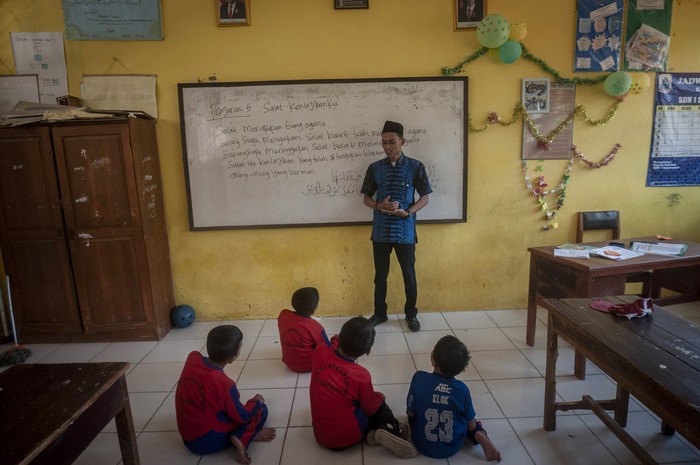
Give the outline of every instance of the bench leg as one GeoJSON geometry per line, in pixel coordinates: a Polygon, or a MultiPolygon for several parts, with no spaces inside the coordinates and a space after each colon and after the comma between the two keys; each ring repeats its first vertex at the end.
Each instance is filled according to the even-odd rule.
{"type": "Polygon", "coordinates": [[[138,452],[135,431],[130,406],[125,378],[122,377],[119,384],[123,401],[123,409],[115,416],[115,420],[122,457],[123,464],[128,465],[140,465],[140,460],[138,452]]]}
{"type": "Polygon", "coordinates": [[[625,427],[627,422],[628,415],[629,399],[629,392],[620,387],[618,383],[617,390],[616,403],[616,407],[614,413],[614,419],[621,427],[625,427]]]}
{"type": "Polygon", "coordinates": [[[556,364],[558,356],[558,336],[553,327],[553,319],[550,314],[547,332],[547,340],[545,386],[544,411],[543,428],[547,431],[552,431],[556,429],[556,404],[555,400],[556,394],[556,364]]]}

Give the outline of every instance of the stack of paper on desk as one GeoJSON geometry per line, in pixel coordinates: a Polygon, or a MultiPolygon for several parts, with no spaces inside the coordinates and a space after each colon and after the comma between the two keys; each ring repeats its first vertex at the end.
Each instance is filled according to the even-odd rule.
{"type": "Polygon", "coordinates": [[[590,254],[595,255],[613,260],[618,261],[639,257],[644,255],[644,253],[626,249],[621,247],[613,246],[607,246],[594,249],[589,251],[590,254]]]}
{"type": "Polygon", "coordinates": [[[631,249],[635,251],[652,254],[668,256],[682,256],[686,251],[688,246],[686,244],[672,243],[658,243],[636,242],[631,242],[631,249]]]}

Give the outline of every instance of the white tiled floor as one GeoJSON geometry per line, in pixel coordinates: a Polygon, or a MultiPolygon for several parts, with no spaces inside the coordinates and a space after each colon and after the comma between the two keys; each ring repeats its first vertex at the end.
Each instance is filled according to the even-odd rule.
{"type": "MultiPolygon", "coordinates": [[[[535,347],[529,347],[524,343],[526,310],[479,311],[419,314],[423,329],[418,333],[407,332],[404,320],[392,314],[389,322],[377,327],[378,335],[371,354],[359,360],[372,374],[376,389],[385,393],[389,405],[400,419],[405,419],[405,398],[411,378],[416,369],[430,370],[429,354],[436,341],[445,334],[454,334],[466,343],[472,354],[472,364],[459,377],[470,386],[478,415],[503,457],[503,465],[557,465],[566,464],[625,465],[639,463],[624,446],[594,415],[586,411],[559,413],[556,432],[545,432],[542,427],[545,351],[544,310],[540,315],[535,347]]],[[[231,451],[203,457],[191,454],[183,445],[177,431],[174,407],[174,390],[186,356],[192,350],[205,351],[205,338],[211,328],[221,323],[236,324],[245,335],[241,358],[226,368],[226,373],[237,381],[243,400],[259,392],[265,397],[270,410],[268,425],[277,428],[277,438],[270,443],[252,443],[249,451],[255,465],[323,464],[346,465],[399,464],[443,464],[486,463],[480,447],[465,447],[454,457],[444,460],[429,459],[421,456],[408,460],[395,459],[386,449],[362,444],[339,453],[325,449],[314,442],[309,409],[309,374],[298,375],[288,370],[280,360],[279,340],[275,320],[198,322],[189,328],[172,330],[161,342],[148,342],[81,344],[30,344],[33,355],[28,363],[128,361],[132,364],[127,380],[142,465],[209,465],[234,463],[231,451]]],[[[661,436],[659,419],[634,400],[631,404],[627,430],[660,464],[700,464],[700,452],[682,438],[661,436]]],[[[573,377],[573,350],[561,343],[556,391],[562,400],[578,400],[583,392],[598,397],[614,397],[615,387],[609,378],[589,363],[585,382],[573,377]]],[[[116,465],[121,463],[115,425],[111,422],[75,463],[81,465],[116,465]]],[[[700,302],[673,307],[677,313],[692,319],[700,316],[700,302]]],[[[336,334],[347,318],[321,318],[329,335],[336,334]]]]}

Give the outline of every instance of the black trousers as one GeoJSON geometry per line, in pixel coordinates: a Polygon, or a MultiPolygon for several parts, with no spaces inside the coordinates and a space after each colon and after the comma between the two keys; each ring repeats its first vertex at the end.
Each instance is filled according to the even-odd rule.
{"type": "MultiPolygon", "coordinates": [[[[398,432],[399,428],[399,423],[389,406],[384,401],[375,413],[368,417],[368,428],[364,433],[366,438],[367,432],[391,425],[393,430],[398,432]]],[[[354,445],[336,448],[329,448],[330,450],[337,451],[342,451],[354,445]]]]}
{"type": "Polygon", "coordinates": [[[373,242],[373,251],[375,271],[375,275],[374,282],[375,286],[374,297],[374,314],[378,317],[385,317],[387,313],[386,294],[387,296],[387,279],[390,267],[390,257],[392,250],[394,250],[401,269],[404,283],[405,293],[405,298],[404,313],[407,318],[411,318],[417,316],[417,310],[416,306],[417,298],[417,283],[415,269],[415,244],[403,244],[393,243],[373,242]]]}

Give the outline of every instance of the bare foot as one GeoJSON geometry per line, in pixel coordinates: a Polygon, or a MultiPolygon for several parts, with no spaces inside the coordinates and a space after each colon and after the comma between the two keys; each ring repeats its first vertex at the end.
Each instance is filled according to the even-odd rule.
{"type": "Polygon", "coordinates": [[[247,454],[247,451],[245,447],[239,439],[233,435],[231,435],[230,440],[235,450],[235,460],[239,463],[244,465],[248,465],[252,463],[251,457],[247,454]]]}
{"type": "Polygon", "coordinates": [[[486,434],[485,435],[482,431],[478,431],[475,436],[476,439],[482,447],[485,454],[485,458],[489,461],[493,461],[495,460],[499,462],[502,460],[500,452],[496,448],[486,434]]]}
{"type": "Polygon", "coordinates": [[[253,439],[253,441],[266,442],[272,441],[276,436],[276,432],[275,428],[263,427],[253,439]]]}

